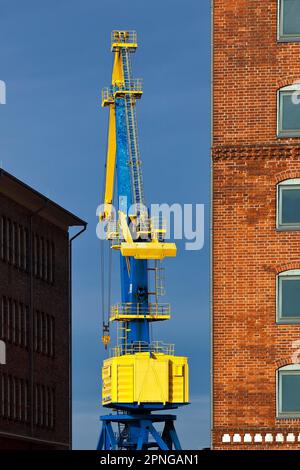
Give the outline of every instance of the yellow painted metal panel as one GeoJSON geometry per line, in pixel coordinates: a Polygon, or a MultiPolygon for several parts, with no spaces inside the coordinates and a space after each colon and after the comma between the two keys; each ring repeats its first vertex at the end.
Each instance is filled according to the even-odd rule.
{"type": "Polygon", "coordinates": [[[103,367],[102,370],[102,379],[103,383],[102,392],[102,400],[103,404],[108,403],[111,401],[112,386],[112,369],[111,364],[106,362],[103,367]]]}
{"type": "Polygon", "coordinates": [[[134,400],[133,388],[134,378],[134,364],[130,365],[117,365],[117,403],[132,403],[134,400]]]}
{"type": "Polygon", "coordinates": [[[124,85],[124,77],[122,61],[121,55],[119,50],[115,53],[114,62],[112,76],[112,84],[115,85],[120,85],[120,84],[124,85]]]}
{"type": "Polygon", "coordinates": [[[186,357],[180,357],[168,355],[160,353],[154,354],[150,357],[149,352],[144,353],[130,354],[107,359],[104,363],[102,374],[103,381],[102,398],[102,404],[117,403],[145,403],[149,402],[156,403],[187,403],[189,398],[188,391],[188,362],[186,357]]]}
{"type": "Polygon", "coordinates": [[[169,362],[166,358],[164,361],[158,361],[148,356],[136,358],[135,365],[135,389],[134,396],[137,403],[157,402],[162,403],[167,403],[169,396],[169,362]]]}
{"type": "Polygon", "coordinates": [[[136,259],[162,259],[166,257],[175,257],[177,251],[175,243],[161,243],[155,242],[145,243],[141,242],[129,243],[123,242],[120,246],[122,256],[132,256],[136,259]]]}
{"type": "Polygon", "coordinates": [[[123,48],[136,49],[138,47],[137,43],[133,43],[119,42],[115,42],[113,43],[112,44],[112,48],[111,46],[112,51],[118,50],[118,48],[123,48]]]}
{"type": "Polygon", "coordinates": [[[187,403],[189,399],[188,384],[188,363],[186,357],[178,357],[174,356],[170,361],[170,370],[171,368],[170,377],[170,403],[187,403]]]}
{"type": "Polygon", "coordinates": [[[118,211],[119,217],[119,224],[123,234],[124,238],[128,244],[132,244],[134,245],[133,241],[129,227],[127,223],[127,217],[125,213],[121,211],[118,211]]]}
{"type": "Polygon", "coordinates": [[[116,163],[116,124],[115,107],[110,105],[109,123],[108,144],[107,150],[106,167],[105,195],[104,200],[104,212],[100,216],[100,218],[105,219],[109,219],[111,212],[111,207],[113,198],[114,190],[115,169],[116,163]]]}

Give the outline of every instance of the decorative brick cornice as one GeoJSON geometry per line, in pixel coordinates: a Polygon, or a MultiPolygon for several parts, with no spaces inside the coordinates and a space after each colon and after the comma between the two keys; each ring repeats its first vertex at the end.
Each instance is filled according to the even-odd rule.
{"type": "Polygon", "coordinates": [[[288,430],[282,430],[276,431],[273,429],[267,430],[264,432],[258,432],[257,428],[254,430],[250,430],[247,432],[242,432],[238,431],[234,432],[230,431],[222,433],[218,436],[220,441],[219,444],[224,445],[238,445],[249,444],[261,446],[266,445],[282,445],[287,444],[291,445],[294,444],[299,448],[300,439],[300,435],[299,430],[295,432],[288,430]]]}
{"type": "Polygon", "coordinates": [[[245,158],[250,159],[265,159],[276,158],[280,159],[287,158],[291,159],[300,160],[300,145],[280,144],[276,144],[272,145],[257,145],[253,146],[249,145],[241,146],[212,146],[212,157],[213,161],[220,160],[224,160],[241,159],[245,158]]]}

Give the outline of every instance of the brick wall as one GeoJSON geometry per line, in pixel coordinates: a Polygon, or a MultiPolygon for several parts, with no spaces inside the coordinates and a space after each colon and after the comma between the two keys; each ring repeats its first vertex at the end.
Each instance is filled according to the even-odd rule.
{"type": "MultiPolygon", "coordinates": [[[[213,0],[214,6],[214,53],[213,74],[214,86],[213,103],[214,107],[213,120],[213,146],[236,145],[279,144],[276,135],[276,91],[283,86],[291,84],[300,77],[300,43],[277,43],[277,0],[213,0]]],[[[280,144],[293,143],[300,143],[300,139],[280,139],[280,144]]]]}
{"type": "MultiPolygon", "coordinates": [[[[20,311],[23,316],[26,307],[26,323],[17,321],[16,312],[10,313],[10,328],[4,319],[4,325],[0,324],[0,334],[7,343],[7,364],[0,366],[0,437],[7,433],[20,435],[28,439],[32,438],[44,441],[55,442],[52,448],[66,448],[69,442],[69,330],[68,307],[68,234],[39,216],[33,217],[32,235],[37,234],[43,241],[48,240],[53,246],[53,277],[47,275],[50,271],[46,268],[50,263],[50,257],[45,262],[43,268],[44,277],[40,272],[35,272],[33,262],[32,299],[32,308],[30,308],[30,258],[34,256],[30,252],[30,214],[22,207],[0,194],[0,223],[3,216],[13,223],[24,228],[28,234],[27,244],[25,249],[27,258],[26,268],[11,259],[0,259],[0,320],[7,317],[6,304],[2,306],[2,298],[11,301],[10,309],[22,306],[20,311]],[[12,317],[18,331],[22,330],[21,340],[14,336],[12,324],[12,317]],[[14,301],[16,306],[12,307],[14,301]]],[[[13,447],[48,448],[50,444],[34,440],[22,440],[13,442],[13,447]]],[[[6,448],[7,438],[0,438],[0,448],[6,448]]],[[[38,254],[39,260],[47,244],[45,241],[38,254]]]]}
{"type": "Polygon", "coordinates": [[[300,232],[276,231],[276,185],[287,178],[300,178],[300,139],[276,139],[277,111],[277,89],[292,83],[300,77],[300,43],[277,43],[277,0],[214,0],[213,119],[213,144],[212,148],[213,174],[213,407],[213,445],[215,449],[266,448],[300,448],[300,419],[276,419],[276,369],[291,362],[292,342],[300,338],[300,325],[276,325],[276,275],[288,269],[300,269],[300,232]]]}

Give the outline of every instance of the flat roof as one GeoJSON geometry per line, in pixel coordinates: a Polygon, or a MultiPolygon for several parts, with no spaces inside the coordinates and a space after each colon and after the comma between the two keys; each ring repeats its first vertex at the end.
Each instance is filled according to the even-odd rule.
{"type": "Polygon", "coordinates": [[[78,226],[86,226],[88,222],[86,222],[42,194],[4,170],[0,168],[0,193],[6,196],[24,207],[33,213],[35,212],[39,214],[39,216],[43,218],[67,231],[69,227],[78,226]]]}

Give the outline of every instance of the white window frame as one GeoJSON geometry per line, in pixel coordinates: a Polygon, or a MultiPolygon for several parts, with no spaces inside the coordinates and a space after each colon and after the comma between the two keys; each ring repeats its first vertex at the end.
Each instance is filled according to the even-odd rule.
{"type": "Polygon", "coordinates": [[[277,19],[277,40],[280,42],[299,42],[300,40],[300,33],[295,35],[284,35],[283,30],[283,4],[284,0],[278,0],[278,5],[277,12],[278,10],[277,19]]]}
{"type": "Polygon", "coordinates": [[[300,412],[282,412],[282,394],[281,379],[280,381],[282,375],[300,375],[300,364],[291,364],[277,369],[276,378],[276,415],[277,419],[283,419],[300,418],[300,412]]]}
{"type": "Polygon", "coordinates": [[[300,223],[298,224],[286,224],[282,223],[282,188],[299,189],[300,191],[300,178],[295,178],[293,179],[289,179],[282,181],[277,184],[277,196],[276,219],[276,226],[277,230],[283,231],[287,231],[292,230],[290,231],[300,230],[300,223]]]}
{"type": "MultiPolygon", "coordinates": [[[[277,90],[277,138],[287,138],[300,137],[300,128],[291,130],[283,130],[282,125],[283,120],[282,105],[282,101],[281,97],[285,94],[291,94],[296,92],[297,96],[297,99],[300,99],[300,83],[294,83],[294,84],[283,87],[277,90]]],[[[300,103],[296,105],[300,107],[300,103]]]]}
{"type": "Polygon", "coordinates": [[[297,270],[289,270],[282,272],[277,275],[276,282],[276,322],[282,324],[299,324],[300,322],[300,316],[299,318],[295,317],[282,317],[281,314],[281,279],[286,277],[290,277],[294,279],[299,279],[300,281],[300,269],[295,269],[297,270]]]}

